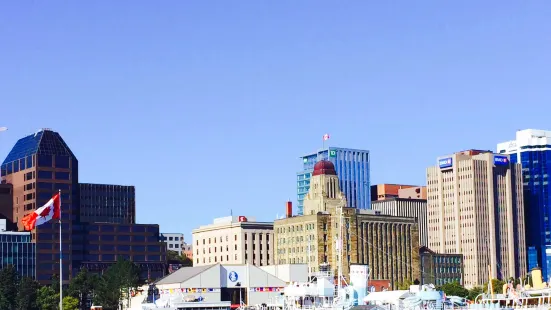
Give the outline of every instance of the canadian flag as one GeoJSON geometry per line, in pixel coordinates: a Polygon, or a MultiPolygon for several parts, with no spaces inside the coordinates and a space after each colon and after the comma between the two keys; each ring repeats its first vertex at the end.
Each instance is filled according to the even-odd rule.
{"type": "Polygon", "coordinates": [[[37,226],[45,223],[53,219],[60,219],[60,195],[61,194],[57,193],[43,206],[39,208],[32,213],[25,216],[22,220],[25,230],[29,231],[33,229],[37,226]]]}
{"type": "Polygon", "coordinates": [[[329,139],[330,137],[330,135],[329,134],[325,134],[323,137],[324,142],[325,141],[329,139]]]}

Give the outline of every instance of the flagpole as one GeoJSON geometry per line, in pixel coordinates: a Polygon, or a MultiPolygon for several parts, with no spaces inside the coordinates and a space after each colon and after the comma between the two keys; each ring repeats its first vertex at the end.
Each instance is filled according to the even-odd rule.
{"type": "Polygon", "coordinates": [[[60,293],[59,310],[63,310],[62,299],[63,301],[63,273],[62,268],[63,270],[62,260],[63,262],[62,255],[63,257],[62,250],[62,231],[61,210],[61,191],[60,188],[58,193],[59,195],[60,214],[59,215],[59,249],[60,253],[59,264],[60,273],[59,271],[60,277],[60,293]]]}

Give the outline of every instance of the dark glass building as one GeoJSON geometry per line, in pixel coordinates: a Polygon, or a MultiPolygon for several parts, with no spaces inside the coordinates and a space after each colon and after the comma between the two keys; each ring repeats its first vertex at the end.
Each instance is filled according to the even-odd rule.
{"type": "Polygon", "coordinates": [[[135,186],[130,186],[99,184],[79,183],[80,193],[80,218],[81,222],[87,222],[91,223],[96,222],[127,224],[135,224],[135,186]]]}
{"type": "MultiPolygon", "coordinates": [[[[61,201],[63,253],[63,259],[67,262],[64,266],[63,279],[68,283],[70,276],[76,274],[82,266],[88,266],[94,256],[90,256],[87,246],[94,225],[89,225],[90,221],[98,220],[89,212],[81,212],[80,197],[80,186],[78,182],[78,160],[58,133],[50,130],[44,129],[34,134],[20,139],[13,148],[2,164],[1,169],[2,182],[12,184],[13,188],[13,219],[18,225],[19,230],[23,230],[21,219],[27,214],[46,203],[56,191],[61,191],[61,201]]],[[[36,258],[37,262],[36,279],[45,285],[50,282],[52,275],[59,274],[59,224],[52,221],[38,227],[31,233],[32,241],[36,243],[36,258]]],[[[102,205],[96,206],[92,203],[99,200],[92,198],[87,200],[84,209],[89,210],[101,209],[102,205]]],[[[112,220],[117,224],[121,217],[119,213],[109,214],[105,211],[103,219],[112,220]]],[[[160,251],[156,253],[162,258],[158,263],[164,265],[165,255],[165,249],[159,241],[160,251]]],[[[133,202],[130,208],[133,216],[135,207],[133,202]]],[[[158,237],[158,225],[150,225],[156,228],[158,237]]],[[[113,240],[115,232],[112,233],[113,240]]]]}
{"type": "Polygon", "coordinates": [[[13,189],[11,184],[0,184],[0,219],[6,219],[9,224],[13,224],[13,189]]]}
{"type": "Polygon", "coordinates": [[[16,269],[20,276],[35,278],[35,244],[31,242],[31,234],[24,232],[0,232],[0,269],[5,267],[8,265],[13,265],[16,269]]]}
{"type": "Polygon", "coordinates": [[[437,286],[443,285],[443,284],[456,282],[463,285],[463,255],[459,254],[441,254],[437,253],[424,246],[419,249],[420,257],[421,278],[422,276],[421,284],[433,284],[437,286]]]}

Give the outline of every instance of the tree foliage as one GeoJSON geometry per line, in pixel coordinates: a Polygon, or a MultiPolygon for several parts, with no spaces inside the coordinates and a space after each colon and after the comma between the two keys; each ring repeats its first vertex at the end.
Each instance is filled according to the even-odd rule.
{"type": "MultiPolygon", "coordinates": [[[[497,279],[493,279],[491,280],[493,292],[495,294],[500,294],[502,293],[502,289],[503,285],[507,282],[497,279]]],[[[489,285],[488,287],[489,282],[484,285],[483,290],[486,293],[490,292],[488,291],[489,285]]]]}
{"type": "Polygon", "coordinates": [[[413,282],[409,280],[405,280],[404,282],[401,282],[397,284],[398,291],[399,290],[409,290],[411,285],[413,285],[413,282]]]}
{"type": "Polygon", "coordinates": [[[13,310],[14,306],[16,303],[19,281],[19,277],[17,271],[13,265],[8,265],[0,270],[0,310],[13,310]]]}
{"type": "Polygon", "coordinates": [[[37,299],[37,303],[39,307],[39,309],[44,310],[57,310],[59,307],[59,293],[56,293],[54,288],[50,286],[43,286],[38,290],[37,299]]]}
{"type": "MultiPolygon", "coordinates": [[[[73,310],[86,309],[87,301],[93,299],[95,304],[103,306],[103,310],[117,310],[124,300],[129,305],[130,291],[139,286],[139,268],[131,261],[120,259],[106,270],[101,277],[83,269],[72,279],[66,294],[63,299],[63,310],[73,310]]],[[[13,266],[8,266],[0,270],[0,310],[59,310],[59,281],[57,276],[52,277],[52,286],[41,286],[35,281],[30,278],[20,278],[13,266]]]]}
{"type": "Polygon", "coordinates": [[[40,308],[37,301],[38,297],[39,284],[31,278],[25,277],[20,280],[17,294],[16,307],[17,310],[39,310],[40,308]]]}
{"type": "Polygon", "coordinates": [[[456,296],[466,298],[469,294],[469,290],[468,290],[462,286],[457,282],[453,282],[451,283],[447,283],[443,285],[438,289],[442,290],[447,296],[456,296]]]}
{"type": "Polygon", "coordinates": [[[65,297],[64,297],[62,302],[63,306],[63,310],[79,310],[79,300],[76,298],[71,296],[67,296],[65,297]]]}
{"type": "Polygon", "coordinates": [[[469,293],[467,297],[469,300],[474,301],[476,300],[476,297],[483,293],[483,288],[479,286],[476,286],[469,290],[469,293]]]}
{"type": "Polygon", "coordinates": [[[167,260],[169,264],[181,264],[185,267],[188,267],[193,266],[193,261],[187,257],[188,256],[178,254],[178,252],[170,250],[168,250],[167,253],[167,260]]]}

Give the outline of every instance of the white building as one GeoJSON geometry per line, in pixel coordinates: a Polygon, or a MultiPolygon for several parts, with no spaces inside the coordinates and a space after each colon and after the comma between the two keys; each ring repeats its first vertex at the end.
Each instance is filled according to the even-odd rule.
{"type": "Polygon", "coordinates": [[[161,233],[161,238],[163,242],[167,244],[167,250],[174,251],[181,255],[184,247],[184,235],[181,233],[161,233]]]}
{"type": "Polygon", "coordinates": [[[438,253],[447,254],[464,254],[464,284],[469,287],[481,285],[488,281],[488,266],[490,266],[492,278],[506,279],[523,277],[526,273],[526,256],[524,220],[524,209],[521,166],[510,162],[508,155],[499,155],[488,151],[470,150],[438,158],[438,165],[427,169],[427,193],[428,239],[429,248],[438,253]]]}
{"type": "Polygon", "coordinates": [[[274,235],[272,222],[256,222],[254,218],[248,218],[244,216],[230,216],[215,219],[212,224],[201,226],[193,231],[193,260],[194,266],[212,265],[216,263],[231,264],[244,264],[249,263],[257,266],[274,265],[273,246],[273,241],[274,235]]]}
{"type": "Polygon", "coordinates": [[[250,305],[258,305],[264,303],[269,303],[280,296],[285,286],[292,282],[307,282],[308,274],[306,265],[288,265],[257,267],[249,264],[243,265],[215,264],[206,266],[192,267],[184,267],[160,280],[155,283],[161,295],[161,299],[179,299],[186,297],[202,298],[205,303],[213,303],[229,301],[233,304],[239,304],[240,300],[244,303],[250,305]]]}

